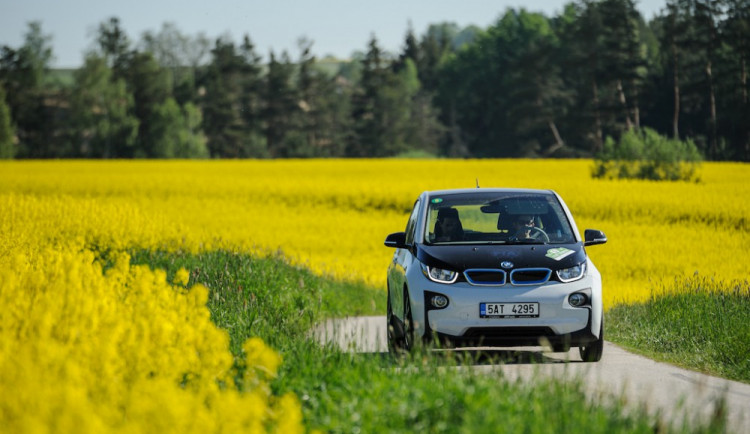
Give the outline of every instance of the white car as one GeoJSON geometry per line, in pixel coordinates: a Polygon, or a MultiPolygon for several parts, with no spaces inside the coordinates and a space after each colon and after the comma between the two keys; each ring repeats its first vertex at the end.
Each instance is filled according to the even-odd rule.
{"type": "Polygon", "coordinates": [[[387,275],[388,289],[387,318],[389,347],[390,351],[411,350],[417,341],[435,340],[452,347],[550,346],[555,351],[568,351],[571,346],[578,346],[583,361],[599,361],[603,350],[602,276],[586,254],[585,247],[606,242],[607,238],[601,231],[587,229],[582,241],[570,211],[558,194],[549,190],[514,189],[476,189],[425,191],[416,201],[404,232],[389,234],[385,241],[385,246],[397,248],[387,275]]]}

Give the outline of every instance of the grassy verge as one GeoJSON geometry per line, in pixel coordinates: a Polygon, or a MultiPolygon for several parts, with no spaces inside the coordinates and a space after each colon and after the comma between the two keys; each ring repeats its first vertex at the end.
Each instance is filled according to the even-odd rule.
{"type": "MultiPolygon", "coordinates": [[[[528,432],[546,433],[567,432],[672,432],[672,428],[662,425],[642,409],[626,410],[622,403],[605,399],[594,402],[585,397],[583,384],[549,379],[529,384],[504,380],[500,374],[477,373],[471,369],[448,369],[462,362],[435,354],[419,354],[406,358],[395,358],[381,354],[353,354],[343,352],[332,346],[322,346],[308,338],[310,327],[324,318],[349,315],[382,314],[385,310],[385,293],[363,286],[336,282],[315,276],[305,270],[286,264],[282,258],[257,258],[226,252],[191,255],[138,252],[133,254],[133,262],[165,269],[170,279],[181,266],[191,271],[191,283],[199,282],[211,289],[208,304],[215,322],[230,332],[233,352],[239,354],[241,342],[249,336],[259,336],[283,355],[284,361],[278,377],[273,384],[277,392],[292,391],[301,399],[306,427],[331,432],[528,432]]],[[[721,419],[708,426],[690,426],[691,432],[722,432],[724,425],[721,419]]]]}
{"type": "Polygon", "coordinates": [[[646,303],[616,306],[607,312],[607,338],[628,348],[658,360],[662,360],[688,368],[735,380],[750,383],[750,285],[747,281],[730,283],[718,282],[709,279],[697,278],[676,282],[673,287],[662,288],[654,292],[646,303]]]}

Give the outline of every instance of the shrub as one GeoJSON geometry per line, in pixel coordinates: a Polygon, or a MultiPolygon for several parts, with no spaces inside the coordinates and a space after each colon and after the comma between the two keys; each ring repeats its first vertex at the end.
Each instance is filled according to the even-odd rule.
{"type": "Polygon", "coordinates": [[[610,136],[605,141],[602,152],[597,155],[592,173],[593,178],[618,179],[638,179],[680,181],[700,180],[697,173],[702,157],[693,141],[689,139],[685,141],[667,138],[648,128],[630,130],[623,134],[618,144],[610,136]]]}

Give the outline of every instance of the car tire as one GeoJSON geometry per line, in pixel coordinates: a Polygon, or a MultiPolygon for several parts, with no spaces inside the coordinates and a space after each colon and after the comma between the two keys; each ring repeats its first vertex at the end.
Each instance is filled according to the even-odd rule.
{"type": "Polygon", "coordinates": [[[600,330],[598,339],[588,344],[589,345],[579,347],[579,351],[582,361],[587,362],[597,362],[601,360],[603,353],[603,347],[604,343],[603,334],[603,322],[604,322],[603,318],[600,324],[600,330]]]}
{"type": "Polygon", "coordinates": [[[406,352],[411,352],[414,347],[414,330],[412,313],[410,299],[408,291],[405,287],[403,299],[404,303],[404,325],[403,348],[406,352]]]}
{"type": "Polygon", "coordinates": [[[391,303],[391,299],[390,288],[388,288],[387,299],[387,315],[386,320],[387,324],[387,344],[388,350],[390,354],[395,354],[403,348],[403,339],[396,337],[396,328],[393,316],[392,308],[391,303]]]}

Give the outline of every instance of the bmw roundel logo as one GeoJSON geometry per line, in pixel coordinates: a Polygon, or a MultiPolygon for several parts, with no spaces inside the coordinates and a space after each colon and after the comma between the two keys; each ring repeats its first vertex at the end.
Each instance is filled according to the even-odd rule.
{"type": "Polygon", "coordinates": [[[508,261],[504,261],[500,263],[501,267],[505,269],[509,269],[513,268],[514,264],[512,262],[508,261]]]}

